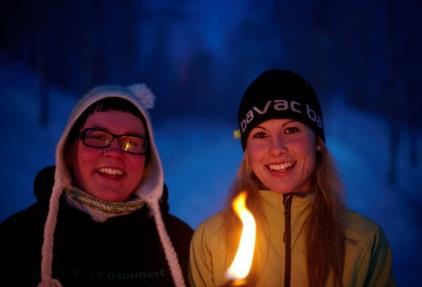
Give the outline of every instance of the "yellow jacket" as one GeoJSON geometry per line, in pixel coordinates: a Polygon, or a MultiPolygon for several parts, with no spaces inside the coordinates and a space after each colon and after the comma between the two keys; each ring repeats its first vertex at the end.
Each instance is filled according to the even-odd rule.
{"type": "MultiPolygon", "coordinates": [[[[350,286],[395,286],[392,270],[392,256],[389,244],[381,228],[369,219],[348,210],[346,216],[346,250],[343,282],[345,287],[350,286]]],[[[233,258],[227,259],[222,213],[218,213],[203,222],[195,232],[191,243],[189,274],[192,286],[220,286],[227,282],[224,275],[233,258]]],[[[285,221],[283,195],[275,192],[262,190],[260,194],[260,198],[268,224],[269,238],[265,244],[255,248],[255,255],[265,249],[265,266],[253,266],[258,269],[259,276],[256,286],[270,287],[277,286],[283,286],[285,274],[284,262],[286,253],[283,238],[285,230],[285,221]]],[[[314,195],[311,194],[303,197],[293,196],[291,207],[291,277],[290,286],[308,286],[306,259],[304,223],[310,211],[314,195]]],[[[333,286],[332,280],[330,276],[326,286],[333,286]]],[[[266,242],[258,239],[257,242],[266,242]]]]}

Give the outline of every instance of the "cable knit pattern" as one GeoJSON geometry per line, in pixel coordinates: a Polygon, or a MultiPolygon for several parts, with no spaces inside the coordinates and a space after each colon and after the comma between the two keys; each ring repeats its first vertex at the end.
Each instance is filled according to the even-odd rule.
{"type": "Polygon", "coordinates": [[[50,279],[43,281],[38,284],[38,287],[63,287],[62,285],[58,280],[54,279],[50,279]]]}
{"type": "Polygon", "coordinates": [[[94,221],[100,222],[104,222],[111,218],[131,213],[139,209],[144,205],[144,201],[140,198],[136,198],[130,201],[124,202],[111,202],[100,200],[89,194],[83,191],[73,187],[65,189],[64,195],[68,203],[72,206],[85,213],[89,214],[94,221]]]}
{"type": "Polygon", "coordinates": [[[185,287],[185,283],[177,256],[174,248],[170,238],[166,230],[159,207],[158,201],[150,201],[152,202],[147,202],[152,210],[153,210],[153,214],[159,236],[164,249],[166,258],[169,264],[170,270],[176,287],[185,287]]]}
{"type": "Polygon", "coordinates": [[[46,221],[44,232],[44,240],[42,248],[41,276],[41,281],[40,286],[44,287],[51,286],[62,286],[60,285],[51,285],[49,282],[53,281],[52,274],[53,251],[54,241],[54,233],[56,225],[58,210],[59,203],[61,194],[63,189],[61,182],[56,182],[54,186],[49,205],[49,212],[46,221]]]}

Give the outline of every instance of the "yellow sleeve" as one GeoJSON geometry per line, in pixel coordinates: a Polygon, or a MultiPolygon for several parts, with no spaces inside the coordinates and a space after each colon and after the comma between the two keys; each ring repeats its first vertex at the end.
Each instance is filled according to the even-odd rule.
{"type": "Polygon", "coordinates": [[[361,250],[359,257],[360,259],[356,262],[356,266],[351,279],[355,286],[366,286],[370,287],[374,286],[391,287],[396,286],[392,270],[392,252],[386,237],[381,228],[377,225],[375,232],[372,232],[371,235],[367,235],[366,239],[362,241],[361,250]]]}
{"type": "Polygon", "coordinates": [[[192,287],[205,287],[216,286],[213,279],[212,256],[206,238],[205,233],[205,229],[202,224],[195,232],[192,239],[190,247],[189,272],[189,277],[190,283],[192,287]]]}
{"type": "Polygon", "coordinates": [[[377,234],[376,232],[372,242],[368,264],[368,269],[367,276],[365,282],[365,286],[396,286],[395,280],[393,275],[392,266],[392,252],[388,241],[382,229],[379,226],[377,234]]]}

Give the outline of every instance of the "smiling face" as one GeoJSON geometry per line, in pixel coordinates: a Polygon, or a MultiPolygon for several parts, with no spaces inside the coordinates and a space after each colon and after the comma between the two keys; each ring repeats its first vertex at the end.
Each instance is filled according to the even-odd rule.
{"type": "MultiPolygon", "coordinates": [[[[85,146],[81,140],[77,140],[71,144],[70,153],[66,159],[73,172],[75,185],[79,188],[101,200],[110,201],[126,201],[136,189],[142,178],[145,166],[145,155],[140,155],[124,152],[120,147],[117,139],[114,139],[110,147],[104,148],[97,148],[85,146]]],[[[106,111],[104,112],[95,112],[89,116],[80,131],[82,131],[87,128],[95,128],[104,130],[116,135],[122,135],[126,134],[144,136],[146,135],[145,125],[139,118],[129,112],[113,111],[106,111]]]]}
{"type": "Polygon", "coordinates": [[[312,129],[300,122],[288,119],[271,119],[260,124],[256,127],[252,129],[248,136],[245,151],[249,160],[252,170],[256,176],[266,188],[279,193],[300,192],[308,192],[311,188],[311,176],[315,168],[316,162],[316,137],[312,129]]]}

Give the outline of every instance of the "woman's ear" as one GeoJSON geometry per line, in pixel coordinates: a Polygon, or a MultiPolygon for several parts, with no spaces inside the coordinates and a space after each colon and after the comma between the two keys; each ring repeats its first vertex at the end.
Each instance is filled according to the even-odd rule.
{"type": "Polygon", "coordinates": [[[321,149],[320,145],[316,145],[316,151],[319,152],[321,151],[321,149]]]}

